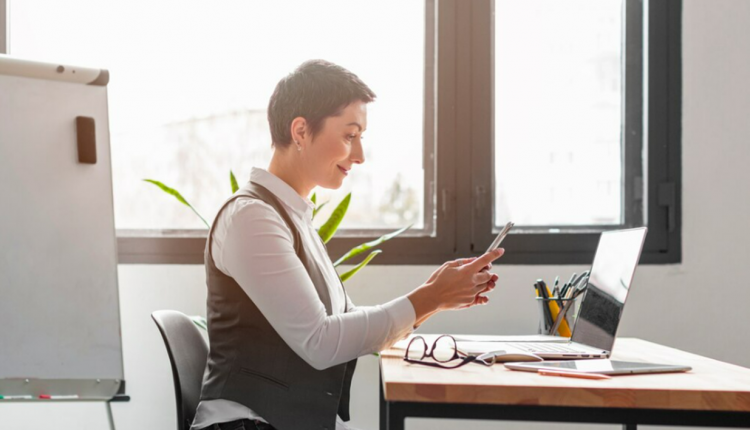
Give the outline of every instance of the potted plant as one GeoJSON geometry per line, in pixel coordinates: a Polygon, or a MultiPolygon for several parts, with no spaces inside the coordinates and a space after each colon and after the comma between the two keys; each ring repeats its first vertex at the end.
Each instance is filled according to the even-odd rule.
{"type": "MultiPolygon", "coordinates": [[[[363,243],[351,249],[335,261],[333,265],[337,267],[346,261],[361,254],[369,252],[367,256],[353,268],[340,275],[342,282],[346,282],[376,257],[382,250],[374,248],[395,237],[411,227],[410,225],[384,235],[372,241],[363,243]]],[[[328,243],[335,234],[348,209],[352,193],[348,193],[321,227],[316,230],[324,243],[328,243]]],[[[143,180],[156,186],[166,193],[174,197],[177,201],[186,206],[210,229],[210,225],[200,213],[175,189],[159,181],[150,179],[143,180]]],[[[313,219],[328,202],[317,205],[317,194],[313,193],[311,200],[315,206],[313,210],[313,219]]],[[[205,318],[200,316],[192,316],[193,323],[206,330],[207,326],[205,318]]],[[[232,193],[236,192],[239,188],[235,175],[230,169],[230,181],[232,193]]]]}

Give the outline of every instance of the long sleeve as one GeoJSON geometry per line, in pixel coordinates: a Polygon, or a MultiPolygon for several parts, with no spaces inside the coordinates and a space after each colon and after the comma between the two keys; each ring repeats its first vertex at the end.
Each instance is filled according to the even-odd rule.
{"type": "MultiPolygon", "coordinates": [[[[389,337],[387,342],[381,346],[380,350],[386,349],[391,346],[396,342],[412,334],[416,328],[416,315],[413,306],[407,297],[403,297],[409,303],[408,307],[404,306],[404,309],[393,312],[390,315],[394,322],[394,327],[400,327],[402,328],[389,337]]],[[[348,312],[365,311],[373,307],[369,306],[356,306],[348,295],[346,296],[348,312]]]]}
{"type": "MultiPolygon", "coordinates": [[[[385,348],[411,331],[415,320],[415,312],[408,298],[400,297],[383,305],[352,308],[351,312],[328,315],[304,266],[295,253],[291,231],[274,209],[263,202],[249,199],[240,199],[231,217],[226,217],[225,236],[219,240],[220,252],[214,256],[218,267],[234,278],[285,342],[302,358],[316,369],[324,369],[385,348]]],[[[313,246],[310,242],[302,246],[313,246]]]]}

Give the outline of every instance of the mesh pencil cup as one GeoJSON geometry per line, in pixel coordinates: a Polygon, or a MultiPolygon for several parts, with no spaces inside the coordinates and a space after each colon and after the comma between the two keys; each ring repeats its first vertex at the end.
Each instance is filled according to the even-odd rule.
{"type": "Polygon", "coordinates": [[[576,321],[578,307],[577,303],[578,298],[559,299],[554,297],[550,298],[536,297],[539,319],[539,334],[546,334],[570,337],[576,321]]]}

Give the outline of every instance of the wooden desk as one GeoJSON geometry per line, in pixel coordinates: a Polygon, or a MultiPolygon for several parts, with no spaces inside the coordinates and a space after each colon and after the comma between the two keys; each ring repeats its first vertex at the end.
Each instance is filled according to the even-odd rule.
{"type": "Polygon", "coordinates": [[[512,371],[499,364],[489,367],[470,363],[458,369],[442,369],[406,363],[401,359],[403,351],[384,351],[381,360],[381,384],[380,429],[403,430],[405,417],[464,418],[510,420],[601,423],[619,423],[627,430],[637,429],[637,424],[750,428],[750,369],[744,368],[638,339],[623,338],[617,340],[612,358],[618,360],[690,365],[694,370],[687,373],[618,376],[608,380],[590,380],[544,376],[529,372],[512,371]]]}

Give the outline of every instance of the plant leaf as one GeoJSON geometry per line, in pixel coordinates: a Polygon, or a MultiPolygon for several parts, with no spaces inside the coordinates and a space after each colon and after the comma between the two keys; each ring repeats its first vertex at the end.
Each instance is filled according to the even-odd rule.
{"type": "Polygon", "coordinates": [[[231,169],[230,170],[230,181],[233,195],[239,188],[237,181],[231,169]]]}
{"type": "Polygon", "coordinates": [[[209,229],[210,227],[206,221],[195,209],[192,205],[190,205],[184,197],[176,190],[158,181],[149,179],[142,179],[146,182],[152,183],[158,187],[166,193],[171,195],[177,199],[181,203],[189,207],[203,222],[209,229]]]}
{"type": "Polygon", "coordinates": [[[351,199],[351,193],[348,193],[344,199],[339,204],[329,218],[320,228],[318,232],[324,243],[327,243],[333,236],[346,213],[351,199]]]}
{"type": "Polygon", "coordinates": [[[414,225],[410,223],[410,225],[393,232],[386,234],[375,240],[368,242],[362,244],[358,246],[353,248],[337,260],[334,264],[335,267],[347,260],[368,250],[379,245],[384,242],[400,234],[414,225]]]}
{"type": "Polygon", "coordinates": [[[207,330],[207,322],[205,317],[199,316],[195,315],[197,316],[191,316],[190,318],[195,325],[204,330],[207,330]]]}
{"type": "Polygon", "coordinates": [[[313,194],[310,199],[312,202],[312,203],[316,205],[317,208],[316,193],[313,193],[313,194]]]}
{"type": "Polygon", "coordinates": [[[324,202],[319,206],[314,209],[313,212],[312,218],[314,219],[317,214],[322,208],[328,204],[328,202],[324,202]]]}
{"type": "Polygon", "coordinates": [[[375,256],[382,252],[382,250],[374,250],[360,263],[352,269],[340,276],[342,283],[348,279],[355,274],[361,269],[367,265],[375,256]]]}

